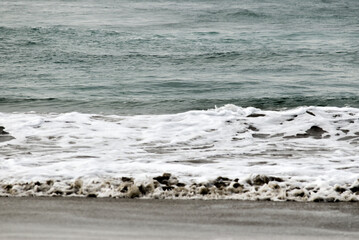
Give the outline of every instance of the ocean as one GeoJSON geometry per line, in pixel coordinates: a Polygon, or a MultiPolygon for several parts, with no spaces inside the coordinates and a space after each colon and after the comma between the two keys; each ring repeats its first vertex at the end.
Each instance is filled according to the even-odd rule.
{"type": "Polygon", "coordinates": [[[0,196],[60,196],[226,199],[290,201],[359,201],[359,1],[355,0],[182,0],[178,1],[104,0],[48,0],[20,1],[1,0],[0,8],[0,196]]]}

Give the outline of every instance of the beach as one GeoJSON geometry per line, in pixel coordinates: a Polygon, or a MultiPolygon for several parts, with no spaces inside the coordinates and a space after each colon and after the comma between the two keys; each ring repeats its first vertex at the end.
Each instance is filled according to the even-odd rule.
{"type": "Polygon", "coordinates": [[[15,198],[0,198],[0,239],[161,239],[359,239],[359,203],[334,203],[249,201],[218,200],[214,201],[196,200],[169,200],[135,199],[87,198],[30,197],[15,198]]]}
{"type": "Polygon", "coordinates": [[[91,1],[87,0],[0,0],[0,240],[29,239],[214,239],[359,239],[359,0],[308,0],[200,0],[120,0],[91,1]]]}
{"type": "Polygon", "coordinates": [[[293,0],[263,0],[185,1],[105,0],[100,2],[84,0],[76,1],[17,1],[3,0],[0,9],[0,87],[0,197],[85,197],[89,196],[122,198],[140,197],[156,199],[226,199],[247,200],[344,202],[359,201],[359,147],[358,19],[359,5],[357,0],[337,1],[303,0],[293,5],[293,0]]]}

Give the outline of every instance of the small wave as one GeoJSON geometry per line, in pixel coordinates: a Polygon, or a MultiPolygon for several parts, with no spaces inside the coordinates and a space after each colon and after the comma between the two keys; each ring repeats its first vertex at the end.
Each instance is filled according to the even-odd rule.
{"type": "Polygon", "coordinates": [[[5,33],[10,30],[12,29],[7,27],[1,26],[0,27],[0,33],[5,33]]]}
{"type": "MultiPolygon", "coordinates": [[[[3,111],[28,111],[49,112],[49,108],[43,108],[50,105],[50,112],[69,112],[73,111],[82,112],[85,108],[87,112],[101,112],[109,114],[124,114],[128,115],[156,113],[159,114],[170,114],[183,112],[193,110],[204,110],[211,109],[214,105],[221,106],[230,103],[244,107],[253,107],[265,110],[278,110],[289,109],[304,106],[314,106],[329,107],[331,106],[359,108],[359,96],[295,96],[271,97],[229,98],[223,95],[223,98],[200,99],[164,98],[159,99],[157,98],[144,100],[135,98],[114,99],[110,98],[104,99],[93,99],[87,96],[81,99],[71,98],[72,96],[65,98],[56,98],[50,97],[46,98],[26,97],[0,97],[0,105],[3,111]],[[172,108],[175,104],[176,108],[172,108]]],[[[150,84],[143,82],[138,82],[136,86],[146,85],[146,89],[143,89],[141,93],[149,93],[155,89],[161,89],[162,92],[176,93],[185,90],[192,94],[205,93],[212,89],[213,83],[204,81],[194,82],[183,81],[180,79],[170,81],[156,82],[150,84]]],[[[245,81],[236,83],[230,82],[221,82],[220,86],[215,86],[222,91],[229,91],[234,88],[244,88],[259,84],[257,82],[245,81]]],[[[73,88],[86,92],[94,91],[100,89],[105,91],[111,88],[111,86],[84,86],[80,85],[73,88]]],[[[133,92],[136,93],[138,90],[134,88],[133,92]]]]}
{"type": "Polygon", "coordinates": [[[233,18],[245,17],[260,18],[266,17],[266,15],[262,13],[257,12],[246,9],[231,9],[231,11],[226,13],[226,16],[233,18]]]}
{"type": "Polygon", "coordinates": [[[229,9],[221,9],[209,11],[201,15],[200,18],[203,21],[220,21],[233,22],[241,20],[241,21],[245,20],[262,19],[268,18],[268,15],[265,14],[260,12],[247,9],[239,8],[234,8],[229,9]]]}
{"type": "Polygon", "coordinates": [[[46,101],[54,101],[59,99],[53,98],[0,98],[0,103],[16,103],[29,102],[46,101]]]}

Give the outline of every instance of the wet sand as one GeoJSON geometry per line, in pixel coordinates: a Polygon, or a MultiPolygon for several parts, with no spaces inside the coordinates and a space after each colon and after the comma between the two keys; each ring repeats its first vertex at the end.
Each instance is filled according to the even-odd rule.
{"type": "Polygon", "coordinates": [[[8,198],[2,197],[0,201],[0,239],[359,239],[359,203],[309,203],[287,202],[261,202],[222,200],[205,201],[201,200],[154,200],[132,199],[101,199],[79,198],[33,198],[29,197],[19,198],[8,198]]]}

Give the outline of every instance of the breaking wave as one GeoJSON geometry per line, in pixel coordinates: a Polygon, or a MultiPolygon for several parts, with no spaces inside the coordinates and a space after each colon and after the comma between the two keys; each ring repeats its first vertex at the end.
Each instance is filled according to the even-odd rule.
{"type": "Polygon", "coordinates": [[[0,126],[3,126],[0,135],[0,195],[5,196],[87,196],[110,197],[182,198],[203,198],[207,199],[226,198],[257,200],[334,201],[358,201],[359,157],[359,108],[319,107],[303,107],[287,110],[277,111],[263,110],[251,107],[243,108],[231,104],[219,108],[202,111],[190,111],[176,114],[123,116],[115,115],[84,114],[75,112],[58,114],[18,113],[0,113],[0,126]]]}

